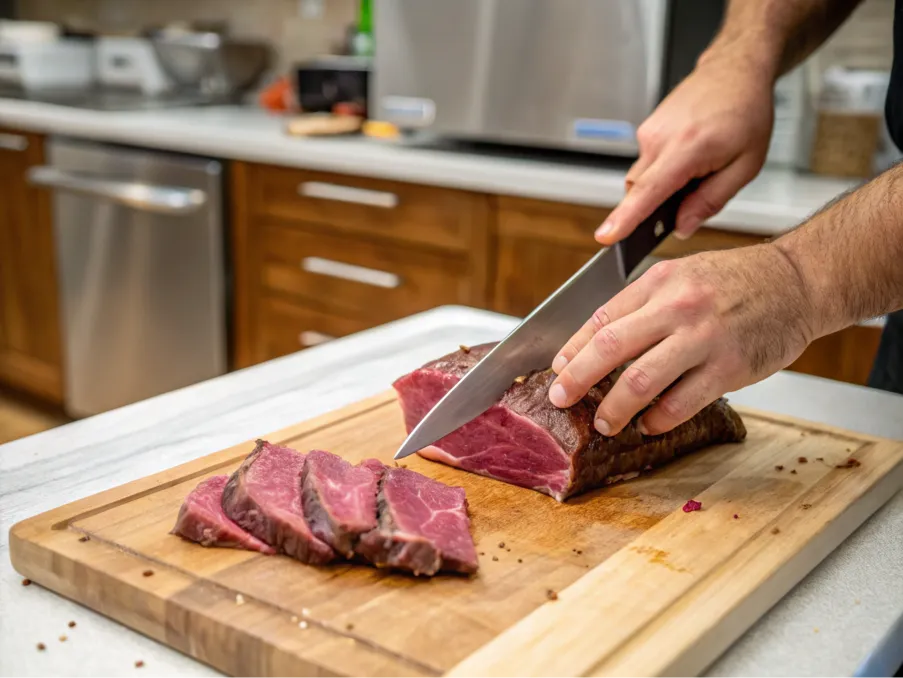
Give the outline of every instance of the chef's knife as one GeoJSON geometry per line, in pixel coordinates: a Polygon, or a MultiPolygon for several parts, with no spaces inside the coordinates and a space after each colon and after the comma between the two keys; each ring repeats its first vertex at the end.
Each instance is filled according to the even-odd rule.
{"type": "Polygon", "coordinates": [[[435,442],[480,415],[499,400],[516,378],[533,370],[548,368],[558,352],[599,307],[623,289],[630,274],[674,229],[678,209],[684,198],[698,186],[698,180],[694,180],[664,203],[626,238],[614,246],[603,248],[556,291],[527,316],[521,323],[477,363],[427,414],[411,432],[395,455],[394,459],[401,459],[435,442]]]}

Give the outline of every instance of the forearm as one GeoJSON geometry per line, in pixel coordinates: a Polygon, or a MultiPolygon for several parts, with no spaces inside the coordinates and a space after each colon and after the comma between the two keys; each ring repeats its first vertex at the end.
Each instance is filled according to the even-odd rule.
{"type": "Polygon", "coordinates": [[[712,43],[699,59],[699,65],[728,55],[735,63],[739,60],[773,81],[804,60],[835,31],[859,4],[862,0],[730,0],[721,29],[712,43]]]}
{"type": "Polygon", "coordinates": [[[797,229],[775,240],[774,244],[795,267],[807,298],[813,339],[838,330],[860,321],[903,308],[903,162],[883,173],[865,185],[830,204],[797,229]]]}

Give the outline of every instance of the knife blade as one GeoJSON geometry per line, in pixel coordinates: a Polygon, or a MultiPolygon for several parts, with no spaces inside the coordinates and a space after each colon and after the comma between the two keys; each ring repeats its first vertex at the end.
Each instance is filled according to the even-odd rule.
{"type": "Polygon", "coordinates": [[[498,401],[517,378],[534,370],[548,368],[558,352],[599,307],[623,289],[630,274],[648,254],[674,230],[678,208],[685,197],[697,187],[698,181],[694,180],[664,203],[626,238],[613,246],[604,248],[595,255],[568,280],[537,307],[453,386],[414,428],[395,454],[394,459],[402,459],[435,442],[477,417],[498,401]]]}

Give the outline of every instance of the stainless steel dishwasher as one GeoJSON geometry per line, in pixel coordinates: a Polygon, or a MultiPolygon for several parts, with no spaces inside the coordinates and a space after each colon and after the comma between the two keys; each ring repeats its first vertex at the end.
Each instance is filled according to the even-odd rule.
{"type": "Polygon", "coordinates": [[[30,168],[29,181],[53,190],[53,213],[64,343],[65,410],[75,417],[92,415],[220,375],[227,371],[226,281],[222,195],[222,165],[215,160],[55,137],[48,140],[45,166],[30,168]]]}

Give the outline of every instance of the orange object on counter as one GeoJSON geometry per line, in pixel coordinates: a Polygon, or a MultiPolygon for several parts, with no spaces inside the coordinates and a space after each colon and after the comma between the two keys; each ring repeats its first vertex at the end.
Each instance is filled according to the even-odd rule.
{"type": "Polygon", "coordinates": [[[293,109],[293,95],[290,79],[286,76],[282,76],[266,88],[260,93],[259,100],[261,106],[266,109],[275,112],[284,112],[293,109]]]}

